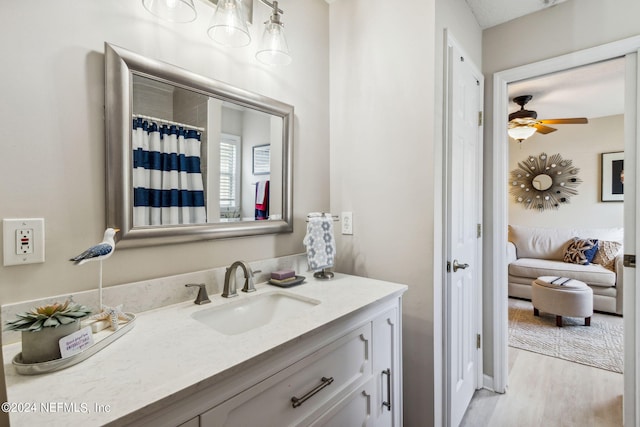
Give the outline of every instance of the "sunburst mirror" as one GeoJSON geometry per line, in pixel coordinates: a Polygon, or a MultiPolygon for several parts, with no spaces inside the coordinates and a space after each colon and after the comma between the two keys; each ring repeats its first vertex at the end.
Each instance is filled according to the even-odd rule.
{"type": "Polygon", "coordinates": [[[515,197],[515,202],[526,208],[542,211],[546,209],[557,209],[561,205],[569,202],[570,197],[578,194],[576,188],[582,182],[577,176],[579,169],[573,166],[571,160],[565,159],[559,154],[549,156],[544,152],[537,156],[530,156],[523,161],[518,163],[518,168],[511,172],[509,185],[511,194],[515,197]]]}

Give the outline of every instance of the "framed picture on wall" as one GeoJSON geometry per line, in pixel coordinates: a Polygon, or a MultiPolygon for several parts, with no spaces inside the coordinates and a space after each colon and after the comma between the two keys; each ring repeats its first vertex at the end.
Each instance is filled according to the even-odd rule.
{"type": "Polygon", "coordinates": [[[624,151],[619,152],[603,153],[601,155],[601,202],[624,202],[624,151]]]}
{"type": "Polygon", "coordinates": [[[253,175],[261,175],[270,174],[270,144],[265,144],[263,145],[253,146],[253,175]]]}

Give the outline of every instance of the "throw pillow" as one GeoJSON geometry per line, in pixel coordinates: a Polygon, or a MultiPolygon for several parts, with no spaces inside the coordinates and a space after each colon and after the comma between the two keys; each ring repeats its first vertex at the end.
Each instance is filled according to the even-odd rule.
{"type": "Polygon", "coordinates": [[[564,254],[564,262],[586,265],[590,265],[598,250],[598,239],[582,239],[575,237],[570,242],[564,254]]]}
{"type": "Polygon", "coordinates": [[[615,259],[622,247],[621,243],[613,241],[606,241],[600,240],[598,243],[598,250],[592,262],[595,264],[599,264],[608,269],[615,272],[615,259]]]}

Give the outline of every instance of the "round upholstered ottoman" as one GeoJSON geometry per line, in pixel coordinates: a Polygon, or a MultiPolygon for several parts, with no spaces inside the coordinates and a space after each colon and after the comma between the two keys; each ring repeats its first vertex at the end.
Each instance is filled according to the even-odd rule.
{"type": "Polygon", "coordinates": [[[534,309],[534,315],[538,317],[540,311],[556,315],[556,325],[562,327],[562,317],[581,317],[585,318],[585,325],[590,327],[590,320],[593,313],[593,290],[582,281],[560,277],[546,276],[542,276],[533,281],[532,286],[532,302],[534,309]]]}

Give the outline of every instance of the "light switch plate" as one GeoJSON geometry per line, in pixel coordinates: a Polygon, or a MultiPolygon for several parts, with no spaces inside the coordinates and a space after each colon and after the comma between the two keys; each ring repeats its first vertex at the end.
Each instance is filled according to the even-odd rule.
{"type": "Polygon", "coordinates": [[[4,266],[38,263],[43,263],[45,259],[44,218],[32,218],[30,219],[3,219],[3,252],[4,266]]]}

